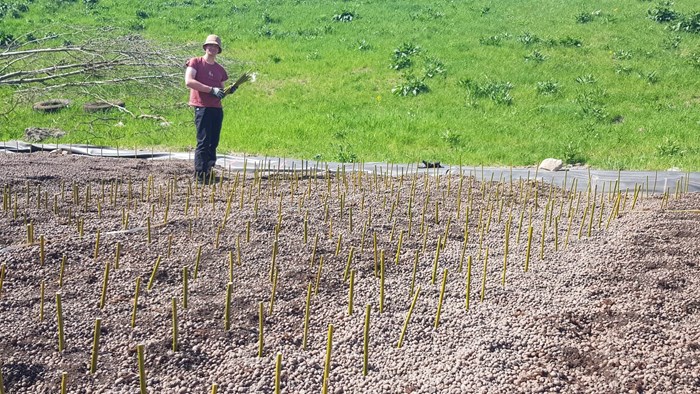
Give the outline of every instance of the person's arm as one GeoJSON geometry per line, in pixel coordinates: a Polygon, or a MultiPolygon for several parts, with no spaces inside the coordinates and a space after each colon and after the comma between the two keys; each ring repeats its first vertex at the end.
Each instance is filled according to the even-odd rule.
{"type": "MultiPolygon", "coordinates": [[[[200,82],[195,79],[197,71],[192,67],[187,67],[185,73],[185,84],[188,88],[202,92],[207,93],[212,93],[215,87],[206,85],[200,82]]],[[[215,88],[220,88],[219,86],[215,88]]]]}

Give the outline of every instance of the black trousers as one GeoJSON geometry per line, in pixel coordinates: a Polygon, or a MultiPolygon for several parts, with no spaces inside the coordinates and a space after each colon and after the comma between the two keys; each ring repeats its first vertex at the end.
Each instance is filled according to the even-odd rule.
{"type": "Polygon", "coordinates": [[[194,107],[194,120],[196,131],[197,144],[195,149],[194,164],[196,174],[208,174],[214,166],[216,162],[216,149],[219,143],[220,135],[223,119],[223,112],[222,108],[201,107],[194,107]]]}

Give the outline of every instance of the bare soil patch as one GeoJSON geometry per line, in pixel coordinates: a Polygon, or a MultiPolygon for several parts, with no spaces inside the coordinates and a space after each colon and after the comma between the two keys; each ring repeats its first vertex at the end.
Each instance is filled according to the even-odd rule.
{"type": "Polygon", "coordinates": [[[0,294],[0,358],[6,393],[58,393],[62,373],[67,371],[69,392],[139,392],[136,344],[144,344],[148,392],[159,393],[209,392],[216,382],[220,393],[274,392],[276,353],[282,353],[281,390],[289,393],[319,392],[322,386],[328,324],[334,324],[329,391],[335,393],[671,392],[692,393],[700,391],[700,197],[693,193],[664,198],[624,190],[619,193],[573,193],[546,184],[505,179],[483,184],[459,175],[390,177],[374,173],[246,173],[223,172],[215,185],[196,185],[189,162],[91,158],[42,154],[0,155],[0,188],[4,193],[0,216],[0,263],[6,266],[0,294]],[[413,262],[417,261],[414,286],[421,290],[401,348],[396,347],[412,298],[413,262]],[[368,375],[363,377],[363,329],[366,305],[371,304],[368,375]],[[95,318],[102,318],[97,372],[89,374],[95,318]],[[65,349],[59,353],[55,295],[61,293],[65,326],[65,349]],[[307,349],[302,349],[306,293],[310,282],[313,289],[307,349]],[[348,314],[349,281],[343,277],[352,247],[351,269],[355,271],[353,314],[348,314]],[[230,330],[224,331],[226,283],[233,282],[230,330]],[[172,297],[178,306],[178,351],[172,351],[172,297]],[[263,357],[258,357],[260,302],[265,309],[263,357]],[[135,328],[131,323],[136,277],[142,279],[135,328]],[[434,327],[444,272],[448,275],[438,327],[434,327]],[[105,307],[99,307],[106,264],[110,267],[105,307]],[[183,305],[183,267],[188,267],[188,306],[183,305]],[[379,269],[383,253],[385,276],[381,314],[379,269]],[[533,230],[528,270],[524,272],[529,225],[533,230]],[[465,306],[469,256],[472,260],[468,311],[465,306]],[[158,256],[161,260],[150,291],[146,288],[158,256]],[[277,272],[274,307],[270,310],[273,272],[277,272]],[[504,285],[505,233],[510,226],[504,285]],[[66,260],[62,286],[58,283],[63,256],[66,260]],[[43,280],[45,291],[42,321],[40,287],[43,280]],[[118,268],[114,262],[117,242],[121,248],[118,268]],[[29,243],[27,232],[30,222],[35,236],[29,243]],[[40,235],[45,239],[42,265],[40,235]]]}

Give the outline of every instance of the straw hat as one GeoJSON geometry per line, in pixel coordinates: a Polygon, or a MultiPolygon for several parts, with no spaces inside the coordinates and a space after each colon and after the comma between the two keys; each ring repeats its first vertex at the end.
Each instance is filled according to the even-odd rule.
{"type": "Polygon", "coordinates": [[[222,53],[222,49],[221,40],[219,36],[212,34],[213,35],[208,35],[203,45],[203,47],[209,44],[213,44],[218,46],[219,50],[218,53],[222,53]]]}

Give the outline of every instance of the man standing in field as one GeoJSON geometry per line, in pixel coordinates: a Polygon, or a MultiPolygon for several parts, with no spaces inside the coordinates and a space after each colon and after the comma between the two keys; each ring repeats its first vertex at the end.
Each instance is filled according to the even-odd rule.
{"type": "MultiPolygon", "coordinates": [[[[207,182],[210,178],[212,169],[216,162],[216,149],[219,142],[223,119],[223,112],[221,101],[226,95],[223,83],[229,78],[226,70],[216,62],[216,56],[222,52],[221,39],[216,35],[209,35],[203,44],[204,56],[191,58],[186,64],[185,83],[190,90],[189,103],[194,109],[194,121],[196,128],[196,134],[197,142],[194,159],[195,175],[199,182],[207,182]]],[[[229,93],[233,93],[234,89],[229,93]]]]}

